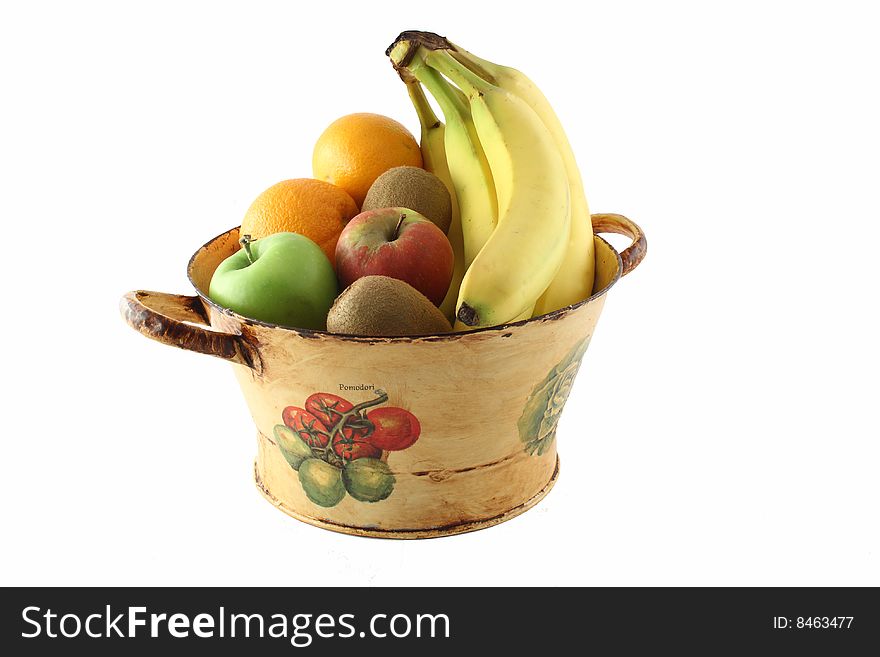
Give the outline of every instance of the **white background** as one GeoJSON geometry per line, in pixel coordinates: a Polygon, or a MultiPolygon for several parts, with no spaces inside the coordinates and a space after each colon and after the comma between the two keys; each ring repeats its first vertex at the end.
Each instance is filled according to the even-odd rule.
{"type": "Polygon", "coordinates": [[[877,269],[880,165],[877,22],[867,2],[607,3],[445,2],[439,3],[23,3],[0,10],[0,195],[5,244],[2,261],[3,403],[0,457],[2,584],[211,585],[880,585],[877,269]],[[526,70],[553,102],[577,151],[593,211],[623,212],[644,226],[650,244],[647,261],[612,290],[560,427],[561,480],[539,507],[499,527],[451,538],[413,543],[358,539],[316,529],[287,518],[259,496],[251,480],[255,432],[228,363],[151,343],[125,326],[116,309],[120,295],[135,288],[190,293],[184,266],[196,246],[239,222],[253,197],[280,179],[309,176],[312,143],[331,119],[357,110],[389,114],[416,131],[418,121],[383,51],[402,29],[433,29],[485,57],[526,70]]]}

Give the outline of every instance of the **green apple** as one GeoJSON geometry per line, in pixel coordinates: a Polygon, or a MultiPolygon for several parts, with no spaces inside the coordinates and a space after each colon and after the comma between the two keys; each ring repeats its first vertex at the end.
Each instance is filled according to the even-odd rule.
{"type": "Polygon", "coordinates": [[[320,247],[305,236],[290,232],[281,232],[253,241],[247,234],[241,238],[242,248],[222,262],[213,274],[209,289],[209,297],[218,304],[246,317],[286,326],[321,330],[325,329],[328,311],[338,293],[337,279],[332,266],[320,247]]]}

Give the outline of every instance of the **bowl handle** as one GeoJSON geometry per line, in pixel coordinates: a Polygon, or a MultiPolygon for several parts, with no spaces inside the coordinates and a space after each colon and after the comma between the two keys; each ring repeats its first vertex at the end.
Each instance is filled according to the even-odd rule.
{"type": "Polygon", "coordinates": [[[120,310],[126,322],[133,328],[142,334],[161,343],[217,357],[246,366],[259,372],[261,368],[261,360],[256,349],[241,335],[219,332],[210,328],[200,297],[179,295],[141,290],[125,293],[120,302],[120,310]]]}
{"type": "Polygon", "coordinates": [[[629,237],[633,243],[620,254],[623,266],[621,276],[625,275],[637,267],[646,255],[647,247],[646,238],[641,228],[623,215],[611,213],[604,214],[592,214],[591,217],[594,233],[611,233],[623,235],[629,237]]]}

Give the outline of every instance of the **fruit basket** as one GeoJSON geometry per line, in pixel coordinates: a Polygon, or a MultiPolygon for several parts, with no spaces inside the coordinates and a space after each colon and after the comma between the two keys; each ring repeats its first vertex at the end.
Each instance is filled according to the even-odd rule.
{"type": "Polygon", "coordinates": [[[461,533],[494,525],[530,509],[549,492],[559,473],[555,435],[559,417],[611,286],[638,265],[647,250],[644,234],[631,220],[617,214],[593,214],[594,232],[628,235],[633,244],[619,254],[598,235],[594,238],[596,272],[592,295],[582,302],[532,319],[470,331],[411,337],[358,337],[281,326],[247,318],[214,304],[206,293],[217,265],[239,249],[239,228],[225,232],[198,249],[188,264],[188,276],[197,293],[193,297],[139,290],[125,294],[120,305],[125,321],[145,336],[166,344],[221,358],[231,362],[257,429],[256,485],[266,499],[292,517],[323,528],[355,535],[395,538],[422,538],[461,533]]]}

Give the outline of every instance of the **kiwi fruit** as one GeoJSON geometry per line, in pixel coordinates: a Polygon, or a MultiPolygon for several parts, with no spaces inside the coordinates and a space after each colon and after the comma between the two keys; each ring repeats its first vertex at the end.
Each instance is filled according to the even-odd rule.
{"type": "Polygon", "coordinates": [[[425,216],[447,234],[452,218],[452,203],[450,194],[444,183],[435,175],[421,168],[410,166],[401,166],[390,169],[378,177],[369,189],[362,207],[362,211],[372,210],[390,207],[400,207],[407,208],[425,216]]]}
{"type": "Polygon", "coordinates": [[[443,313],[426,297],[404,281],[390,277],[373,275],[357,279],[338,296],[330,310],[327,319],[327,330],[334,333],[367,336],[411,336],[451,332],[452,328],[443,313]]]}

